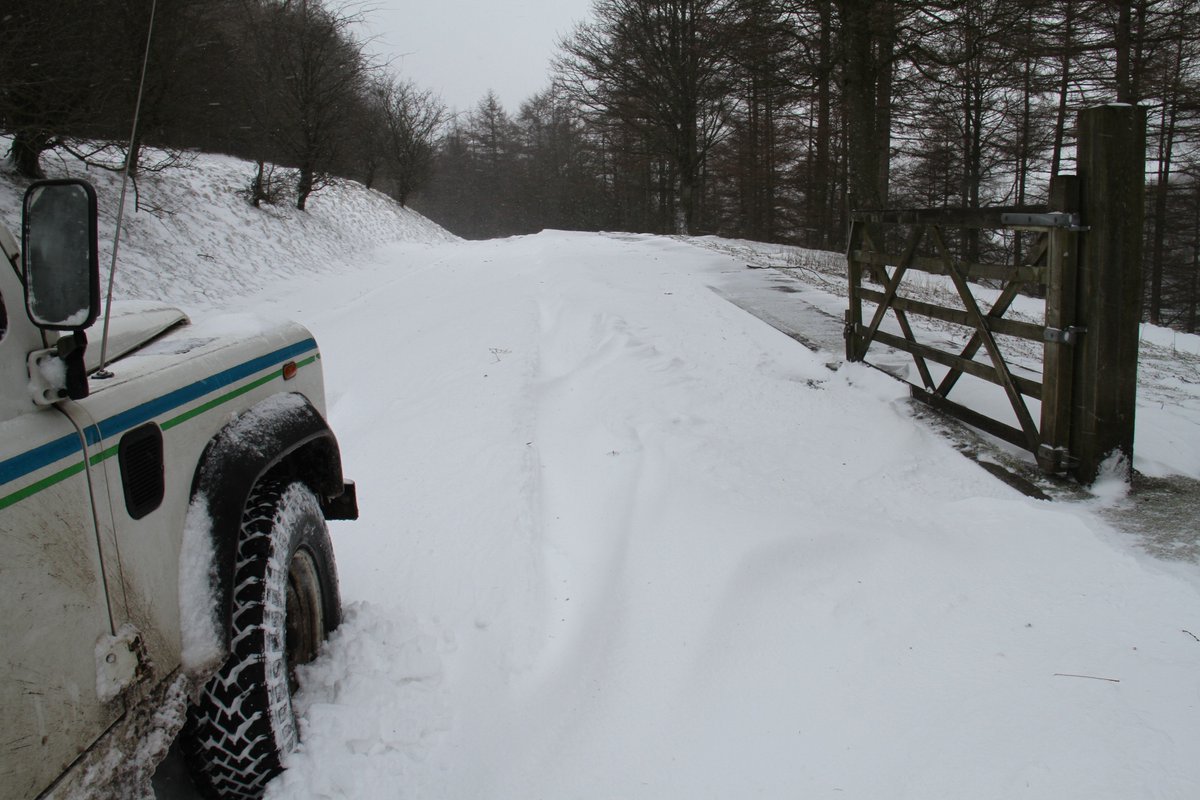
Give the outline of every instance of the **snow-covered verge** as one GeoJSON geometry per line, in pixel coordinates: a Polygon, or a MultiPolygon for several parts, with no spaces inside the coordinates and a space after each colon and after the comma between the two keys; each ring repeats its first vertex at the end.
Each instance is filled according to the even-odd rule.
{"type": "MultiPolygon", "coordinates": [[[[304,213],[286,203],[254,209],[244,195],[254,173],[254,165],[228,156],[190,153],[175,168],[143,175],[129,187],[114,295],[118,298],[166,300],[194,308],[223,308],[236,298],[304,274],[342,269],[357,256],[378,246],[402,241],[417,244],[452,241],[457,238],[415,212],[401,207],[383,194],[343,180],[313,195],[304,213]]],[[[48,177],[84,177],[96,186],[100,212],[101,271],[106,277],[111,260],[112,238],[121,191],[121,174],[103,169],[87,167],[69,155],[53,151],[43,158],[48,177]]],[[[8,152],[10,139],[0,135],[0,222],[19,235],[21,195],[27,183],[16,179],[2,155],[8,152]]]]}
{"type": "Polygon", "coordinates": [[[711,291],[746,273],[744,261],[670,238],[549,233],[503,241],[449,244],[419,255],[393,249],[337,281],[313,276],[253,302],[302,316],[322,342],[333,422],[342,440],[347,473],[358,481],[362,518],[333,528],[348,616],[323,658],[306,670],[300,698],[302,745],[267,793],[269,798],[704,798],[755,797],[1190,798],[1200,795],[1200,575],[1195,564],[1155,560],[1084,504],[1035,502],[1000,483],[914,419],[904,386],[876,371],[801,347],[711,291]],[[387,320],[387,337],[363,335],[363,320],[387,320]]]}

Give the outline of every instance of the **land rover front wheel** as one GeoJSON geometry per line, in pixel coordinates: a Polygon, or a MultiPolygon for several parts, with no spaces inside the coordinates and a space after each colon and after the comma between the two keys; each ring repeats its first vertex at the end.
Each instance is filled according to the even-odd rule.
{"type": "Polygon", "coordinates": [[[190,708],[183,746],[200,789],[215,798],[259,798],[270,779],[282,770],[283,757],[295,747],[298,735],[292,700],[296,687],[295,668],[314,659],[322,642],[341,620],[335,564],[327,530],[316,496],[302,482],[285,483],[267,480],[258,485],[247,500],[240,526],[234,584],[230,654],[228,660],[202,691],[199,701],[190,708]]]}

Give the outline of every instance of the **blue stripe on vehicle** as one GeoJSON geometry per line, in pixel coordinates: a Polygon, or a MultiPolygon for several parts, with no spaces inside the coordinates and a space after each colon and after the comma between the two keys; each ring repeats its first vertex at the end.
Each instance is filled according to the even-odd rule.
{"type": "Polygon", "coordinates": [[[213,375],[108,418],[97,425],[89,426],[85,431],[89,447],[103,439],[112,437],[270,367],[316,348],[316,341],[310,338],[213,375]]]}
{"type": "MultiPolygon", "coordinates": [[[[88,426],[84,432],[89,446],[95,445],[103,438],[112,437],[264,370],[317,348],[316,340],[309,338],[228,369],[112,416],[95,425],[88,426]]],[[[68,435],[0,462],[0,485],[13,481],[81,451],[76,435],[68,435]]]]}
{"type": "Polygon", "coordinates": [[[69,434],[60,438],[23,453],[0,462],[0,485],[10,482],[48,465],[81,452],[78,436],[74,434],[69,434]]]}

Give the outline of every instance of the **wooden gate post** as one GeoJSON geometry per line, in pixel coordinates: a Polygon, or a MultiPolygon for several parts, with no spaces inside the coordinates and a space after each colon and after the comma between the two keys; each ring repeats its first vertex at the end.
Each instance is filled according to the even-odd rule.
{"type": "Polygon", "coordinates": [[[1126,457],[1126,480],[1131,477],[1133,450],[1142,283],[1141,279],[1145,178],[1145,110],[1141,107],[1117,104],[1087,108],[1079,115],[1077,164],[1081,190],[1081,223],[1087,230],[1080,238],[1077,319],[1086,332],[1080,337],[1074,371],[1071,454],[1076,460],[1074,475],[1085,484],[1093,483],[1103,461],[1117,449],[1126,457]]]}
{"type": "MultiPolygon", "coordinates": [[[[1078,342],[1076,331],[1078,320],[1076,309],[1080,234],[1066,227],[1058,226],[1047,230],[1045,326],[1056,335],[1047,335],[1043,350],[1043,391],[1041,401],[1041,445],[1037,453],[1038,464],[1049,474],[1067,470],[1071,446],[1072,395],[1078,342]]],[[[1049,211],[1076,214],[1080,213],[1079,181],[1076,175],[1059,174],[1051,177],[1049,196],[1049,211]]]]}

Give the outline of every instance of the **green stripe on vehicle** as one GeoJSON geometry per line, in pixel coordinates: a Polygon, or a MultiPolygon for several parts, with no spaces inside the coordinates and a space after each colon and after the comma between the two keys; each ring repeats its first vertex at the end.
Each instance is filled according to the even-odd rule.
{"type": "Polygon", "coordinates": [[[117,454],[119,448],[117,446],[113,446],[99,453],[92,455],[89,460],[89,465],[94,466],[111,457],[117,454]]]}
{"type": "Polygon", "coordinates": [[[162,430],[166,431],[182,423],[202,414],[270,382],[276,378],[281,377],[282,371],[278,370],[212,400],[206,402],[169,420],[164,421],[160,426],[162,430]]]}
{"type": "Polygon", "coordinates": [[[6,508],[42,491],[83,471],[83,462],[78,462],[54,474],[40,480],[20,490],[0,499],[0,509],[6,508]]]}

